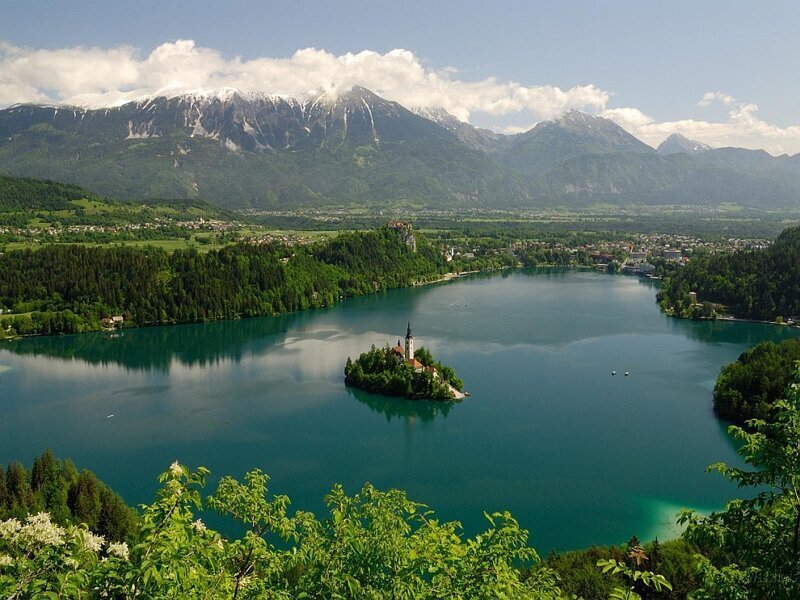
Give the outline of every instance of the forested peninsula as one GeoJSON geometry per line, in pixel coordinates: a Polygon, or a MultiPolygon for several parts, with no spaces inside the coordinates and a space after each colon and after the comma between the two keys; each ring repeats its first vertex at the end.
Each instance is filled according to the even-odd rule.
{"type": "Polygon", "coordinates": [[[800,358],[800,338],[787,339],[778,344],[771,342],[762,342],[742,353],[736,361],[723,367],[715,385],[713,398],[715,411],[719,417],[745,427],[750,419],[769,421],[774,418],[775,406],[784,396],[785,391],[792,381],[791,374],[800,358]]]}
{"type": "Polygon", "coordinates": [[[672,270],[658,294],[658,299],[662,307],[671,315],[687,318],[704,318],[713,317],[721,313],[728,313],[738,318],[782,322],[800,316],[800,226],[784,230],[772,245],[764,249],[744,250],[721,254],[695,254],[685,266],[672,270]],[[689,293],[696,292],[696,299],[689,293]]]}
{"type": "Polygon", "coordinates": [[[0,336],[75,333],[100,330],[114,317],[125,326],[147,326],[273,315],[302,309],[332,305],[341,299],[437,279],[447,271],[443,257],[421,236],[417,236],[404,224],[368,232],[343,233],[331,240],[304,246],[278,243],[254,244],[242,243],[203,253],[191,249],[169,253],[158,248],[96,247],[53,245],[37,250],[15,250],[4,253],[0,266],[0,307],[6,314],[0,317],[0,336]]]}

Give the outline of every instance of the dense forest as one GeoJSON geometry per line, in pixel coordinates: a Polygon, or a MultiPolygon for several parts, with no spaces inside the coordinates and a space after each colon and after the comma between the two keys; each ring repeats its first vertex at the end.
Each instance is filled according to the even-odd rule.
{"type": "Polygon", "coordinates": [[[762,342],[742,353],[736,361],[722,368],[714,389],[714,409],[720,417],[743,426],[751,419],[772,420],[775,403],[783,398],[785,390],[792,380],[791,375],[794,366],[800,358],[800,339],[783,340],[779,345],[772,342],[762,342]]]}
{"type": "Polygon", "coordinates": [[[138,517],[135,511],[126,506],[122,499],[98,479],[92,472],[85,470],[79,472],[70,460],[62,461],[54,457],[47,449],[43,454],[35,459],[29,471],[19,462],[11,462],[5,469],[0,464],[0,519],[16,518],[21,519],[30,514],[46,511],[54,523],[61,525],[84,523],[93,531],[113,541],[132,540],[136,532],[138,517]]]}
{"type": "MultiPolygon", "coordinates": [[[[101,530],[102,519],[91,521],[92,515],[102,514],[102,492],[87,492],[70,462],[59,462],[46,452],[28,472],[12,463],[5,473],[3,509],[12,516],[0,521],[0,596],[18,598],[48,597],[181,598],[433,598],[628,599],[694,598],[719,600],[792,599],[800,596],[800,483],[796,474],[800,456],[800,387],[789,386],[785,399],[775,403],[771,422],[755,421],[752,432],[731,426],[747,469],[718,464],[709,467],[746,489],[745,500],[733,500],[722,510],[706,516],[685,510],[677,518],[686,528],[679,540],[641,544],[635,537],[626,545],[550,555],[543,561],[528,544],[528,534],[508,512],[486,513],[487,529],[473,538],[465,537],[458,522],[441,522],[429,507],[410,500],[401,490],[380,491],[368,484],[351,496],[338,484],[325,498],[327,513],[322,519],[304,511],[289,513],[290,499],[269,489],[269,477],[259,470],[249,471],[242,482],[223,476],[212,495],[203,493],[210,472],[202,467],[192,471],[176,462],[160,477],[161,487],[152,505],[144,505],[125,531],[101,530]],[[210,511],[237,523],[237,536],[223,535],[202,522],[210,511]]],[[[94,479],[94,488],[105,489],[94,479]]]]}
{"type": "Polygon", "coordinates": [[[800,316],[800,227],[784,229],[773,245],[765,249],[739,251],[729,254],[695,254],[686,266],[668,277],[658,295],[658,299],[664,308],[677,316],[685,317],[714,316],[713,307],[708,303],[723,304],[726,311],[737,317],[764,320],[788,319],[800,316]],[[692,305],[688,294],[693,291],[697,293],[698,305],[692,305]]]}
{"type": "Polygon", "coordinates": [[[416,350],[413,357],[424,366],[419,369],[407,363],[388,346],[381,348],[372,347],[368,352],[363,353],[354,361],[348,357],[344,371],[346,383],[372,392],[418,399],[451,400],[453,396],[450,386],[459,391],[463,391],[463,382],[456,375],[453,369],[435,361],[429,351],[423,347],[416,350]]]}
{"type": "Polygon", "coordinates": [[[96,197],[85,189],[75,185],[36,179],[9,177],[0,175],[0,212],[23,210],[27,211],[38,210],[61,210],[70,208],[72,201],[96,197]]]}
{"type": "Polygon", "coordinates": [[[429,243],[419,236],[415,252],[393,230],[387,227],[371,232],[342,234],[330,242],[307,246],[238,244],[203,253],[191,249],[170,253],[154,248],[50,246],[37,250],[6,251],[0,264],[0,307],[14,314],[0,317],[0,335],[18,335],[75,333],[102,329],[104,317],[123,316],[126,326],[142,326],[272,315],[313,307],[330,306],[342,297],[375,292],[439,277],[445,270],[443,259],[429,243]]]}

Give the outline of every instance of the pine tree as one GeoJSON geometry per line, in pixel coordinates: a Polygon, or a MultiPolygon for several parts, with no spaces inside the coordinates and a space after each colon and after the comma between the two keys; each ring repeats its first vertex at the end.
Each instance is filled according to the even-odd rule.
{"type": "Polygon", "coordinates": [[[56,461],[51,453],[50,449],[46,449],[42,456],[35,458],[33,464],[31,471],[31,488],[33,492],[39,491],[52,481],[56,467],[56,461]]]}
{"type": "Polygon", "coordinates": [[[79,522],[86,523],[91,530],[96,530],[101,512],[100,485],[94,474],[89,471],[84,470],[80,474],[74,486],[70,488],[68,498],[68,504],[74,518],[79,522]]]}
{"type": "Polygon", "coordinates": [[[33,496],[27,481],[27,475],[23,466],[18,462],[13,462],[8,465],[6,477],[8,508],[16,513],[25,512],[33,503],[33,496]]]}
{"type": "Polygon", "coordinates": [[[135,511],[127,506],[120,497],[106,486],[101,484],[100,501],[101,506],[98,518],[97,532],[112,540],[123,541],[133,536],[137,527],[137,515],[135,511]]]}
{"type": "Polygon", "coordinates": [[[2,514],[8,507],[7,487],[6,482],[6,476],[5,471],[2,465],[0,465],[0,514],[2,514]]]}
{"type": "Polygon", "coordinates": [[[31,488],[38,509],[49,512],[54,521],[62,523],[70,521],[71,513],[67,503],[69,484],[64,475],[64,471],[61,461],[55,458],[48,448],[41,456],[36,458],[31,469],[31,488]]]}

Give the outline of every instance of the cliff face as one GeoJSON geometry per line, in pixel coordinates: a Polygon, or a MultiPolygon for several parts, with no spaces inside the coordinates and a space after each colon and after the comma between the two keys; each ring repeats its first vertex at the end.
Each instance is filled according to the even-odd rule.
{"type": "Polygon", "coordinates": [[[72,106],[19,105],[0,110],[0,172],[6,175],[28,176],[83,185],[102,195],[127,199],[156,198],[201,198],[226,207],[286,208],[348,204],[358,201],[388,207],[400,200],[457,207],[483,205],[504,198],[505,205],[527,196],[523,182],[483,152],[464,144],[452,131],[362,88],[356,87],[341,95],[317,94],[296,98],[226,89],[142,98],[119,106],[95,108],[72,106]]]}
{"type": "Polygon", "coordinates": [[[387,226],[397,232],[400,238],[413,252],[417,252],[417,246],[415,236],[413,232],[413,228],[410,223],[401,221],[390,221],[387,226]]]}

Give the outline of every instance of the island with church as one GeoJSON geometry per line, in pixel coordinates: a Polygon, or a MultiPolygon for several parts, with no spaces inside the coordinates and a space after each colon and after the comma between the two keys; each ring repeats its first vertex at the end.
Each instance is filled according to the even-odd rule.
{"type": "Polygon", "coordinates": [[[369,351],[362,354],[355,360],[348,357],[344,372],[346,384],[372,392],[395,396],[403,396],[414,399],[445,401],[462,400],[467,394],[463,390],[463,382],[456,375],[452,368],[436,362],[429,351],[422,346],[415,351],[411,325],[409,321],[404,347],[399,339],[396,345],[377,348],[373,345],[369,351]]]}

